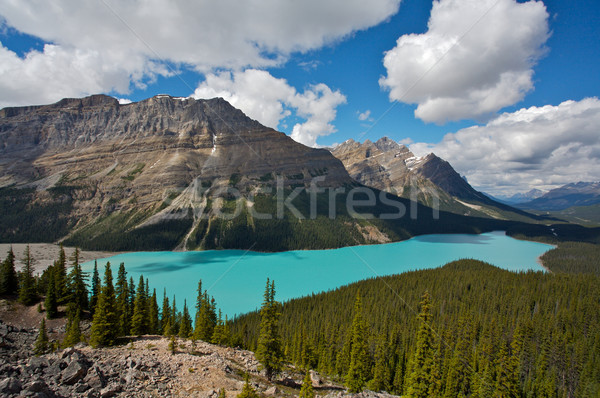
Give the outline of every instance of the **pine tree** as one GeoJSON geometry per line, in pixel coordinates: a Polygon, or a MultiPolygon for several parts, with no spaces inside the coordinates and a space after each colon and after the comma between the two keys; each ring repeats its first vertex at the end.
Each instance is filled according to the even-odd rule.
{"type": "Polygon", "coordinates": [[[135,299],[134,306],[132,321],[131,332],[134,335],[141,335],[147,333],[148,325],[147,302],[145,285],[143,276],[140,276],[135,299]]]}
{"type": "Polygon", "coordinates": [[[186,300],[184,300],[183,312],[182,315],[179,328],[179,334],[178,332],[179,337],[184,338],[188,338],[192,333],[192,321],[188,311],[187,306],[186,300]]]}
{"type": "Polygon", "coordinates": [[[12,295],[18,293],[19,282],[17,273],[15,269],[15,256],[11,246],[7,253],[7,257],[3,262],[0,268],[0,295],[12,295]]]}
{"type": "Polygon", "coordinates": [[[433,382],[431,378],[433,365],[434,349],[434,336],[430,325],[431,317],[431,303],[429,293],[425,292],[420,303],[421,309],[418,317],[420,324],[417,334],[416,349],[410,368],[410,373],[407,382],[407,388],[408,396],[416,398],[427,398],[429,395],[428,391],[433,382]]]}
{"type": "Polygon", "coordinates": [[[375,353],[375,363],[373,371],[373,378],[369,384],[369,389],[373,391],[390,391],[389,384],[390,384],[391,374],[388,357],[389,348],[385,337],[383,334],[378,337],[375,353]]]}
{"type": "Polygon", "coordinates": [[[312,384],[312,380],[310,375],[310,371],[307,370],[304,377],[299,396],[299,398],[314,398],[315,396],[312,384]]]}
{"type": "Polygon", "coordinates": [[[254,389],[250,384],[248,374],[246,374],[245,377],[245,382],[241,393],[237,395],[237,398],[259,398],[259,396],[254,389]]]}
{"type": "Polygon", "coordinates": [[[57,296],[56,297],[55,279],[54,274],[55,270],[50,271],[50,277],[48,281],[48,286],[45,299],[46,317],[49,319],[53,319],[58,315],[57,296]]]}
{"type": "Polygon", "coordinates": [[[124,263],[120,263],[115,286],[116,299],[117,313],[119,318],[118,321],[118,334],[122,336],[128,335],[131,329],[130,322],[132,315],[132,309],[129,304],[129,286],[127,280],[127,273],[125,269],[124,263]]]}
{"type": "MultiPolygon", "coordinates": [[[[135,304],[136,294],[136,286],[132,276],[130,277],[128,285],[128,293],[129,295],[128,300],[128,304],[130,312],[130,317],[132,317],[135,304]]],[[[130,322],[131,324],[131,319],[130,322]]]]}
{"type": "Polygon", "coordinates": [[[272,376],[280,370],[282,359],[282,350],[278,327],[280,314],[279,311],[279,303],[275,301],[275,285],[273,280],[272,284],[267,278],[263,304],[260,313],[261,316],[260,329],[256,353],[256,357],[265,371],[267,379],[271,382],[272,376]]]}
{"type": "Polygon", "coordinates": [[[168,348],[170,351],[173,356],[176,352],[177,345],[177,341],[175,335],[176,334],[171,334],[169,343],[168,348]]]}
{"type": "Polygon", "coordinates": [[[196,305],[197,312],[196,310],[194,333],[194,339],[206,341],[211,341],[217,321],[216,310],[216,305],[214,299],[211,299],[207,291],[202,292],[202,282],[200,279],[198,286],[196,305]]]}
{"type": "Polygon", "coordinates": [[[78,343],[82,340],[80,325],[80,318],[78,312],[74,312],[70,314],[67,324],[66,333],[62,343],[63,347],[69,347],[73,346],[78,343]]]}
{"type": "Polygon", "coordinates": [[[166,294],[166,289],[164,289],[163,296],[163,301],[161,311],[161,330],[163,335],[166,336],[170,334],[171,330],[171,310],[168,297],[166,294]]]}
{"type": "Polygon", "coordinates": [[[37,355],[42,355],[48,352],[49,346],[49,339],[47,334],[45,318],[42,318],[37,339],[36,340],[34,348],[34,353],[37,355]]]}
{"type": "Polygon", "coordinates": [[[219,310],[218,321],[217,319],[217,324],[214,329],[213,335],[211,339],[211,343],[219,345],[223,345],[227,344],[228,339],[227,332],[227,328],[226,324],[223,320],[221,310],[219,310]]]}
{"type": "MultiPolygon", "coordinates": [[[[159,333],[159,328],[160,324],[159,319],[159,310],[158,306],[157,301],[156,289],[153,289],[153,293],[149,300],[148,317],[149,322],[148,327],[148,332],[151,334],[155,334],[159,333]]],[[[190,331],[191,329],[191,324],[190,325],[190,331]]],[[[191,318],[189,322],[191,323],[191,318]]]]}
{"type": "Polygon", "coordinates": [[[501,342],[498,358],[496,388],[494,396],[503,398],[518,397],[520,392],[517,370],[518,366],[509,352],[508,345],[506,342],[501,342]]]}
{"type": "Polygon", "coordinates": [[[89,305],[92,316],[96,305],[97,304],[98,296],[100,292],[101,281],[99,275],[97,265],[97,261],[95,261],[91,283],[91,294],[89,302],[89,305]]]}
{"type": "Polygon", "coordinates": [[[59,252],[59,259],[55,262],[54,267],[55,287],[59,304],[64,304],[68,302],[68,289],[66,265],[66,255],[62,244],[61,242],[59,252]]]}
{"type": "Polygon", "coordinates": [[[180,314],[177,309],[176,300],[175,296],[173,296],[172,303],[170,318],[170,334],[177,335],[178,335],[179,326],[180,320],[180,314]]]}
{"type": "Polygon", "coordinates": [[[116,310],[116,302],[115,293],[112,281],[112,276],[110,263],[107,263],[105,273],[104,282],[98,300],[95,313],[93,319],[90,338],[90,343],[93,347],[113,345],[118,332],[117,328],[118,324],[116,310]]]}
{"type": "Polygon", "coordinates": [[[219,391],[219,393],[217,397],[218,398],[226,398],[226,392],[224,388],[221,388],[219,391]]]}
{"type": "Polygon", "coordinates": [[[79,262],[79,249],[76,248],[72,257],[72,266],[67,279],[67,287],[69,292],[68,297],[68,311],[77,313],[81,316],[82,311],[88,309],[88,293],[84,275],[79,262]]]}
{"type": "Polygon", "coordinates": [[[357,393],[362,391],[366,384],[369,376],[369,361],[367,329],[362,314],[362,303],[359,292],[356,298],[354,309],[354,317],[350,332],[351,344],[350,363],[348,372],[346,376],[345,384],[349,392],[353,393],[357,393]]]}
{"type": "Polygon", "coordinates": [[[457,340],[452,357],[448,367],[448,374],[446,384],[445,397],[450,398],[458,396],[466,396],[471,394],[471,374],[472,368],[470,364],[471,357],[470,352],[470,347],[471,343],[468,335],[469,329],[469,325],[465,317],[461,316],[458,323],[458,328],[456,332],[457,340]]]}
{"type": "Polygon", "coordinates": [[[21,274],[19,292],[19,300],[24,304],[28,306],[34,304],[37,300],[36,286],[35,279],[33,275],[33,259],[30,253],[30,248],[28,244],[25,251],[25,255],[23,260],[24,264],[23,270],[21,274]]]}

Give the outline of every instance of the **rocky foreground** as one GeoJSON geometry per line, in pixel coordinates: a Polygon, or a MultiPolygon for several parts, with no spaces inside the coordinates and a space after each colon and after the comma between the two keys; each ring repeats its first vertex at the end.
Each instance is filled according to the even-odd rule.
{"type": "MultiPolygon", "coordinates": [[[[217,397],[220,388],[224,388],[228,397],[234,397],[241,392],[244,382],[244,375],[248,374],[255,389],[262,395],[268,397],[293,397],[298,396],[303,376],[292,369],[284,373],[273,383],[268,382],[259,372],[259,364],[252,352],[240,349],[222,347],[202,342],[193,343],[188,340],[178,340],[175,355],[168,348],[169,340],[160,336],[144,336],[133,339],[127,344],[110,348],[94,349],[83,344],[41,356],[33,356],[32,349],[38,330],[31,328],[17,328],[0,321],[0,396],[5,397],[188,397],[217,397]]],[[[318,396],[330,398],[337,397],[362,397],[383,398],[391,395],[368,392],[348,396],[340,386],[312,373],[313,385],[318,396]]]]}

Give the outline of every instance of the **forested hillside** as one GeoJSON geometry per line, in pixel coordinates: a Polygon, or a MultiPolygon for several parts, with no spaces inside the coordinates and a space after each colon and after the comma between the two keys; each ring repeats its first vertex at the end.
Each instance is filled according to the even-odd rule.
{"type": "Polygon", "coordinates": [[[105,265],[102,279],[97,267],[89,280],[89,292],[75,251],[68,268],[64,252],[60,250],[58,260],[39,277],[33,275],[31,265],[33,261],[27,250],[23,272],[15,273],[14,258],[10,250],[0,269],[0,295],[19,298],[25,305],[34,305],[44,298],[43,310],[48,318],[60,316],[63,307],[67,316],[67,334],[61,342],[47,342],[44,325],[40,326],[40,343],[35,352],[46,352],[51,345],[71,346],[83,340],[94,346],[114,345],[123,335],[162,334],[170,337],[174,348],[176,338],[210,341],[221,345],[240,346],[253,350],[270,378],[289,363],[304,371],[312,369],[338,380],[352,392],[368,389],[416,397],[597,397],[600,392],[600,278],[597,264],[598,246],[573,242],[561,245],[543,256],[551,272],[513,273],[476,260],[455,261],[437,269],[418,271],[362,281],[327,292],[289,301],[281,306],[275,299],[275,284],[268,281],[262,310],[228,321],[217,309],[217,305],[199,282],[197,303],[177,303],[163,292],[162,306],[158,305],[157,292],[150,290],[149,281],[141,277],[137,283],[127,276],[124,264],[120,264],[114,283],[110,265],[105,265]],[[92,321],[90,333],[82,333],[80,322],[86,318],[92,321]]]}
{"type": "MultiPolygon", "coordinates": [[[[571,397],[596,397],[600,392],[600,279],[597,275],[530,272],[526,273],[512,273],[475,260],[461,260],[438,269],[421,271],[363,281],[325,293],[291,301],[283,305],[280,325],[286,360],[304,368],[313,368],[347,382],[351,374],[354,380],[357,366],[355,355],[357,342],[366,341],[367,353],[364,359],[363,387],[420,397],[454,397],[459,396],[482,397],[500,396],[571,397]],[[360,319],[365,333],[357,339],[357,300],[363,301],[360,319]]],[[[244,344],[251,349],[256,347],[260,314],[253,313],[236,319],[231,326],[232,333],[242,336],[244,344]]]]}

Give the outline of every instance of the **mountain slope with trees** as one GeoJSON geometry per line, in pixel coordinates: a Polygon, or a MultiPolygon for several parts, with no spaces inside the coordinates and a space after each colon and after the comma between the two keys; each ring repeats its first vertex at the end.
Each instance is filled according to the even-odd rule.
{"type": "MultiPolygon", "coordinates": [[[[474,260],[461,260],[437,269],[420,271],[363,281],[325,293],[289,301],[282,306],[281,332],[287,360],[302,368],[312,368],[343,381],[357,367],[352,358],[356,340],[356,296],[360,297],[362,303],[368,356],[360,362],[367,370],[367,387],[418,397],[466,396],[471,397],[509,396],[593,397],[600,393],[600,350],[600,280],[598,275],[530,272],[514,274],[474,260]]],[[[231,326],[232,333],[243,336],[244,347],[256,347],[258,314],[252,313],[236,319],[231,326]]],[[[353,378],[349,386],[363,385],[353,378]]]]}

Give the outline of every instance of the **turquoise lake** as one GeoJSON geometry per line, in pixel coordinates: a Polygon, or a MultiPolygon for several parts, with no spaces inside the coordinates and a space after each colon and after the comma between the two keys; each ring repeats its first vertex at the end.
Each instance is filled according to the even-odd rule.
{"type": "MultiPolygon", "coordinates": [[[[357,246],[328,250],[294,251],[275,253],[246,252],[241,250],[217,250],[194,252],[141,252],[125,253],[104,259],[98,259],[99,272],[103,276],[105,262],[110,261],[114,278],[120,263],[124,262],[128,275],[133,277],[136,285],[142,273],[149,281],[151,290],[156,288],[159,306],[162,302],[164,287],[171,299],[175,294],[178,308],[182,309],[185,298],[193,315],[198,281],[202,278],[203,286],[216,301],[219,308],[230,317],[260,308],[267,276],[276,281],[276,300],[283,301],[325,291],[363,279],[421,269],[438,267],[457,259],[470,258],[482,260],[510,271],[544,270],[536,258],[554,247],[546,244],[518,240],[505,236],[504,232],[493,232],[479,235],[456,234],[419,236],[406,241],[377,245],[357,246]]],[[[93,261],[83,264],[84,270],[90,272],[93,268],[93,261]]]]}

